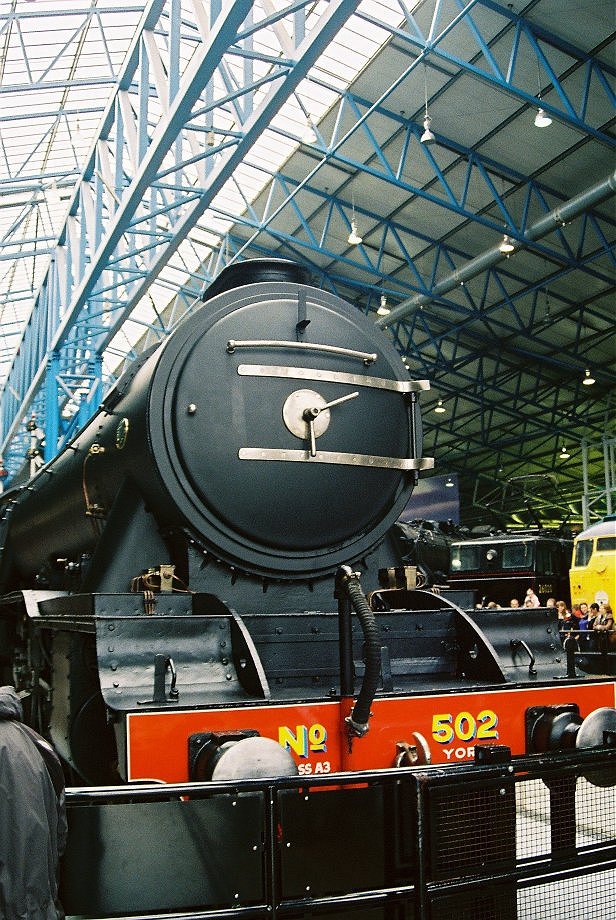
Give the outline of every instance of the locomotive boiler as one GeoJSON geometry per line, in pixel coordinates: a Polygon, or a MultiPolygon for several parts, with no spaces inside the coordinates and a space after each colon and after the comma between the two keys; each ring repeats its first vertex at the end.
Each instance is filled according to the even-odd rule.
{"type": "Polygon", "coordinates": [[[26,484],[2,496],[0,575],[0,660],[3,682],[15,683],[26,701],[31,724],[48,734],[78,782],[221,779],[299,772],[309,774],[472,759],[476,745],[507,745],[516,753],[558,745],[560,736],[593,738],[615,696],[612,679],[581,680],[563,651],[554,614],[543,610],[496,616],[490,611],[465,612],[432,592],[414,590],[413,571],[397,565],[389,535],[421,472],[434,463],[423,455],[419,399],[428,382],[413,379],[394,348],[359,309],[311,285],[304,268],[279,260],[256,260],[227,269],[205,293],[203,306],[125,371],[96,414],[64,451],[26,484]]]}

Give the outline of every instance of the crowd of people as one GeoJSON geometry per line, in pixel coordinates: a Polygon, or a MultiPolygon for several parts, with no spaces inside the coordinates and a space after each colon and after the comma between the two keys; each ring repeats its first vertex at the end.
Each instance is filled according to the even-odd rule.
{"type": "Polygon", "coordinates": [[[564,601],[556,601],[558,615],[560,633],[568,633],[572,631],[583,631],[610,632],[614,630],[615,626],[613,611],[610,604],[593,602],[589,605],[585,602],[576,603],[569,609],[564,601]]]}
{"type": "MultiPolygon", "coordinates": [[[[584,601],[573,604],[570,609],[565,601],[552,598],[548,598],[544,606],[548,608],[556,608],[559,625],[559,631],[563,634],[580,631],[611,632],[616,636],[616,625],[612,608],[610,604],[593,602],[589,604],[584,601]]],[[[533,608],[542,606],[541,601],[532,588],[528,588],[522,603],[516,598],[512,598],[509,603],[509,608],[513,609],[526,608],[533,608]]],[[[489,601],[484,605],[490,609],[500,609],[500,605],[493,601],[489,601]]]]}

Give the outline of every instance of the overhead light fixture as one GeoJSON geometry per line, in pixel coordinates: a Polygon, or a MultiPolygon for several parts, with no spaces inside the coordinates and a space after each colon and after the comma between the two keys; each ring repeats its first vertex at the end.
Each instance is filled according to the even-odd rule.
{"type": "Polygon", "coordinates": [[[536,57],[536,63],[537,83],[538,89],[537,94],[537,98],[539,102],[539,107],[534,119],[534,123],[535,127],[540,128],[548,127],[552,123],[552,119],[550,117],[545,111],[541,105],[542,100],[541,91],[541,76],[538,57],[536,57]]]}
{"type": "Polygon", "coordinates": [[[436,138],[434,134],[430,129],[431,119],[427,114],[423,121],[424,131],[420,139],[421,143],[426,144],[435,142],[436,138]]]}
{"type": "Polygon", "coordinates": [[[387,304],[387,298],[385,294],[382,294],[380,298],[380,304],[377,310],[377,315],[384,316],[388,315],[391,311],[387,304]]]}
{"type": "Polygon", "coordinates": [[[443,404],[443,401],[439,398],[437,405],[434,409],[434,413],[441,414],[446,412],[445,406],[444,408],[443,404]]]}
{"type": "Polygon", "coordinates": [[[351,231],[348,237],[348,243],[351,245],[358,245],[362,243],[363,239],[359,234],[357,228],[356,221],[352,218],[351,225],[351,231]]]}
{"type": "Polygon", "coordinates": [[[310,115],[307,115],[305,127],[301,137],[302,142],[309,144],[315,143],[317,140],[317,136],[314,125],[313,121],[310,115]]]}
{"type": "Polygon", "coordinates": [[[583,385],[590,386],[595,384],[596,380],[592,375],[590,369],[587,368],[585,371],[585,375],[583,381],[582,380],[583,385]]]}
{"type": "Polygon", "coordinates": [[[453,488],[454,486],[455,485],[451,476],[449,476],[446,481],[445,483],[445,487],[449,488],[453,488]]]}
{"type": "Polygon", "coordinates": [[[427,75],[426,70],[426,66],[424,63],[424,84],[425,106],[425,111],[423,123],[424,131],[420,138],[420,143],[427,144],[435,142],[436,138],[430,127],[431,123],[431,119],[428,113],[427,75]]]}
{"type": "Polygon", "coordinates": [[[547,127],[552,124],[552,120],[542,107],[540,107],[537,112],[534,119],[534,123],[535,127],[542,128],[547,127]]]}
{"type": "Polygon", "coordinates": [[[361,235],[358,232],[357,224],[355,218],[355,213],[354,196],[352,196],[352,210],[351,229],[350,233],[348,237],[348,241],[349,245],[358,245],[362,243],[363,239],[361,235]]]}
{"type": "Polygon", "coordinates": [[[559,457],[560,460],[566,460],[570,458],[570,455],[565,446],[566,445],[563,445],[559,457]]]}
{"type": "Polygon", "coordinates": [[[211,148],[215,146],[216,140],[214,131],[211,127],[207,132],[206,139],[206,145],[211,148]]]}
{"type": "Polygon", "coordinates": [[[513,242],[509,236],[505,233],[501,242],[499,246],[499,251],[504,254],[508,254],[514,251],[515,247],[513,242]]]}

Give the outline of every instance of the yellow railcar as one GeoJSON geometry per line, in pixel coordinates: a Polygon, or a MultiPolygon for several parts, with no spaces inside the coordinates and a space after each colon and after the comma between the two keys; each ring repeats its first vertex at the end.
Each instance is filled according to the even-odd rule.
{"type": "Polygon", "coordinates": [[[593,525],[578,535],[574,542],[572,563],[569,575],[572,603],[588,602],[609,603],[613,606],[616,601],[616,515],[610,515],[600,522],[593,525]]]}

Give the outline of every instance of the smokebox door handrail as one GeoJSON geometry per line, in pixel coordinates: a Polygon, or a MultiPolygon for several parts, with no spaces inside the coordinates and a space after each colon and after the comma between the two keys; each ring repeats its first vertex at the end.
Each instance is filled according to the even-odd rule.
{"type": "Polygon", "coordinates": [[[308,351],[318,351],[358,358],[367,366],[373,364],[379,356],[375,353],[368,353],[326,344],[273,340],[228,340],[226,348],[227,352],[231,354],[238,349],[267,348],[281,348],[308,351]]]}

